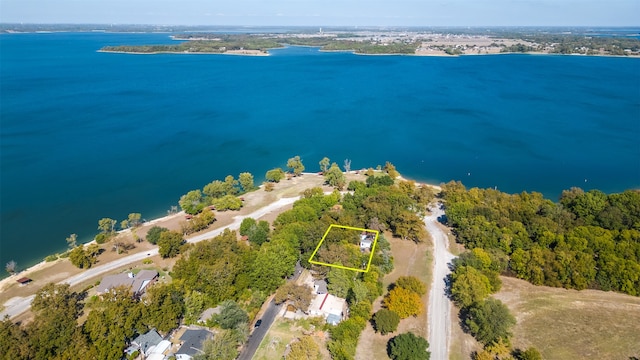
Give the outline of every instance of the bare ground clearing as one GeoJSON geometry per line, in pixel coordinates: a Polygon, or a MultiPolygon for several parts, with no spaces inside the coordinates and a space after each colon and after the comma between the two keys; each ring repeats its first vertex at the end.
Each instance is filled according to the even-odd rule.
{"type": "Polygon", "coordinates": [[[502,276],[503,285],[501,291],[494,295],[506,304],[517,319],[512,342],[515,348],[524,349],[531,346],[536,347],[545,359],[625,359],[640,355],[640,298],[619,293],[590,290],[577,291],[543,286],[535,286],[523,280],[502,276]]]}

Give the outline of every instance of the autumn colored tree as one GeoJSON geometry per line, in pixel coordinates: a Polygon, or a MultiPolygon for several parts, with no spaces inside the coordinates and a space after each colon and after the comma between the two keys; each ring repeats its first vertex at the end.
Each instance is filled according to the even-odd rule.
{"type": "Polygon", "coordinates": [[[282,286],[276,291],[274,301],[278,304],[288,301],[295,307],[300,310],[304,312],[308,310],[310,304],[313,298],[312,289],[305,285],[298,285],[292,282],[288,282],[282,286]]]}
{"type": "Polygon", "coordinates": [[[419,295],[412,291],[400,287],[396,287],[388,293],[383,302],[383,303],[387,309],[396,313],[400,316],[401,319],[419,315],[423,310],[423,304],[419,295]]]}
{"type": "Polygon", "coordinates": [[[401,276],[395,281],[395,286],[407,289],[412,291],[421,296],[426,295],[426,284],[421,281],[415,276],[401,276]]]}
{"type": "Polygon", "coordinates": [[[321,355],[319,347],[312,337],[308,335],[306,335],[291,343],[290,346],[290,351],[286,357],[287,360],[316,360],[321,358],[321,355]]]}

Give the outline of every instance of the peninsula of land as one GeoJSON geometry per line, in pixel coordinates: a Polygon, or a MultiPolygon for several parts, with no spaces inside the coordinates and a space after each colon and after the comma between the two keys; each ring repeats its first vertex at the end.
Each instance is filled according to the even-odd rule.
{"type": "Polygon", "coordinates": [[[219,54],[268,55],[268,50],[289,46],[309,46],[318,47],[323,51],[346,51],[364,55],[397,55],[442,56],[477,55],[519,53],[606,56],[640,56],[640,38],[626,34],[603,36],[595,34],[566,31],[514,30],[494,30],[481,32],[476,30],[460,31],[449,30],[445,31],[387,30],[348,31],[336,30],[325,31],[321,29],[317,32],[260,33],[244,34],[226,34],[202,32],[173,34],[171,39],[184,41],[178,44],[158,45],[127,45],[103,47],[100,51],[107,52],[146,54],[166,53],[187,54],[219,54]]]}

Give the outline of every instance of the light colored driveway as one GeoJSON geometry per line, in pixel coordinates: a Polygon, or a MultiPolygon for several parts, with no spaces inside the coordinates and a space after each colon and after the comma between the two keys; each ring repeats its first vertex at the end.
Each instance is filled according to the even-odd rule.
{"type": "Polygon", "coordinates": [[[446,285],[445,280],[450,271],[449,265],[454,257],[448,250],[448,239],[446,235],[438,225],[438,218],[444,215],[444,210],[438,205],[431,208],[431,214],[424,218],[425,225],[432,237],[434,245],[433,258],[434,256],[433,282],[429,298],[428,326],[429,332],[429,349],[431,353],[431,359],[438,360],[444,360],[449,358],[449,349],[451,329],[451,303],[446,293],[446,285]]]}

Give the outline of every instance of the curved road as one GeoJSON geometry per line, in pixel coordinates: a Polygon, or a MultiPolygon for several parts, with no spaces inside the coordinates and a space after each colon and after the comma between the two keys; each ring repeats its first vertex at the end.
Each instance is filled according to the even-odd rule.
{"type": "MultiPolygon", "coordinates": [[[[134,254],[121,258],[99,266],[93,267],[81,273],[71,277],[59,283],[60,284],[66,283],[75,286],[85,281],[116,269],[141,260],[147,257],[153,256],[158,254],[158,249],[156,248],[148,251],[134,254]]],[[[203,233],[188,239],[187,242],[193,243],[212,238],[220,234],[226,229],[234,230],[238,229],[243,219],[249,217],[256,219],[281,208],[292,204],[301,197],[283,198],[276,201],[249,214],[235,217],[233,223],[226,226],[203,233]]],[[[26,297],[18,297],[10,299],[4,304],[5,308],[0,314],[0,320],[8,315],[10,319],[28,310],[33,299],[34,295],[26,297]]]]}
{"type": "Polygon", "coordinates": [[[449,358],[449,348],[451,329],[451,303],[446,293],[446,285],[445,280],[450,271],[449,265],[454,257],[448,250],[448,239],[446,235],[438,225],[438,219],[444,215],[444,211],[439,203],[438,206],[430,208],[431,214],[424,218],[425,225],[432,237],[434,245],[433,258],[434,256],[433,282],[429,298],[428,326],[429,328],[429,349],[431,353],[431,358],[440,360],[449,358]]]}

